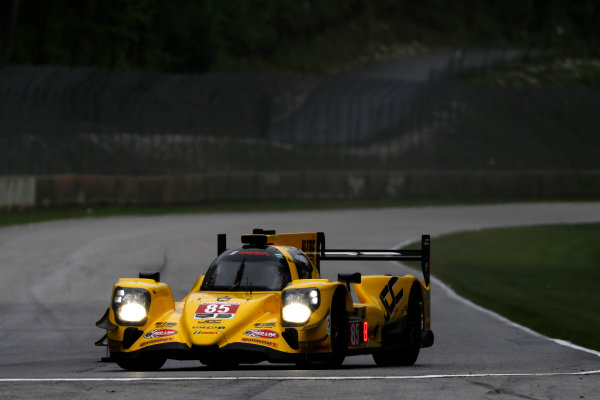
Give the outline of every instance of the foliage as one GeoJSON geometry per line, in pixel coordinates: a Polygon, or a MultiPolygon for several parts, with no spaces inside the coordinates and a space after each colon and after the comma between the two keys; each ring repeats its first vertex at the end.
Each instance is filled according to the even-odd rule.
{"type": "Polygon", "coordinates": [[[174,1],[140,0],[10,0],[0,3],[0,59],[7,63],[26,64],[58,64],[62,65],[178,72],[185,71],[232,70],[264,68],[293,69],[321,69],[350,62],[376,46],[402,43],[423,42],[427,44],[442,44],[450,42],[466,44],[506,44],[547,48],[559,48],[588,53],[597,51],[600,38],[599,3],[592,0],[573,2],[564,1],[512,0],[491,3],[472,0],[453,2],[438,0],[409,1],[379,0],[255,0],[241,1],[219,0],[184,0],[174,1]]]}
{"type": "Polygon", "coordinates": [[[529,60],[517,60],[483,70],[468,71],[460,78],[465,81],[505,86],[529,86],[542,87],[557,86],[600,87],[600,59],[552,57],[547,56],[529,60]]]}

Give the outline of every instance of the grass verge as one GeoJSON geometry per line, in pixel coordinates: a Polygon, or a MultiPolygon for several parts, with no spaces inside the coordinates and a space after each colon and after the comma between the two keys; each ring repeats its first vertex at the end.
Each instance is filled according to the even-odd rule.
{"type": "Polygon", "coordinates": [[[567,340],[585,347],[600,350],[600,314],[599,310],[600,292],[597,288],[600,277],[600,224],[584,224],[580,225],[558,225],[534,227],[494,229],[455,234],[437,238],[433,241],[432,260],[433,271],[435,275],[463,296],[516,322],[548,336],[567,340]]]}

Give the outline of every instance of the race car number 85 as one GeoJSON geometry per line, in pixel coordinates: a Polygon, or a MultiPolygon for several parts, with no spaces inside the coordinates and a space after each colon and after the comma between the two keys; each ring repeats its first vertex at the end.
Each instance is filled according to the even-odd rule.
{"type": "Polygon", "coordinates": [[[355,347],[359,346],[361,342],[360,341],[362,337],[362,323],[360,322],[349,322],[349,347],[355,347]]]}
{"type": "Polygon", "coordinates": [[[218,304],[220,305],[214,304],[208,304],[210,305],[206,305],[206,306],[202,312],[211,313],[219,312],[220,313],[225,313],[229,312],[230,308],[231,307],[227,304],[218,304]]]}
{"type": "Polygon", "coordinates": [[[203,303],[198,306],[196,313],[235,313],[239,306],[239,304],[231,303],[203,303]]]}

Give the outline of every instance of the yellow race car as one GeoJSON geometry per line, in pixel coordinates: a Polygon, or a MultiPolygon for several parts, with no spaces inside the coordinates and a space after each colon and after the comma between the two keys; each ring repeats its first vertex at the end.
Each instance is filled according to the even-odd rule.
{"type": "Polygon", "coordinates": [[[218,256],[203,275],[199,276],[189,294],[175,303],[169,286],[159,280],[159,273],[140,273],[140,277],[119,279],[113,287],[109,308],[96,325],[107,332],[95,345],[108,346],[109,356],[102,359],[128,370],[157,370],[169,359],[186,360],[193,359],[213,367],[233,367],[241,363],[255,363],[266,361],[277,363],[295,363],[300,366],[320,365],[327,367],[338,367],[349,355],[372,354],[377,366],[414,365],[421,347],[430,347],[435,339],[430,327],[430,237],[422,236],[421,250],[365,250],[325,249],[325,235],[321,232],[281,234],[256,228],[252,234],[242,236],[240,246],[226,250],[226,235],[218,235],[218,256]],[[422,282],[414,276],[339,274],[336,282],[320,278],[320,264],[326,260],[361,261],[421,261],[424,278],[422,282]],[[353,303],[352,288],[360,301],[353,303]]]}

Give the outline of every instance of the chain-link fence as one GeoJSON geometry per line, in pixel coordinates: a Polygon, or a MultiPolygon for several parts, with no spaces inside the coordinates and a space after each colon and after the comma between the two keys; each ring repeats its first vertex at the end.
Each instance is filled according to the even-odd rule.
{"type": "Polygon", "coordinates": [[[511,88],[462,83],[441,79],[418,82],[352,77],[324,77],[271,74],[162,74],[56,67],[27,67],[7,66],[0,69],[0,175],[45,174],[119,174],[125,175],[188,174],[221,171],[424,170],[600,170],[600,90],[569,88],[511,88]]]}

